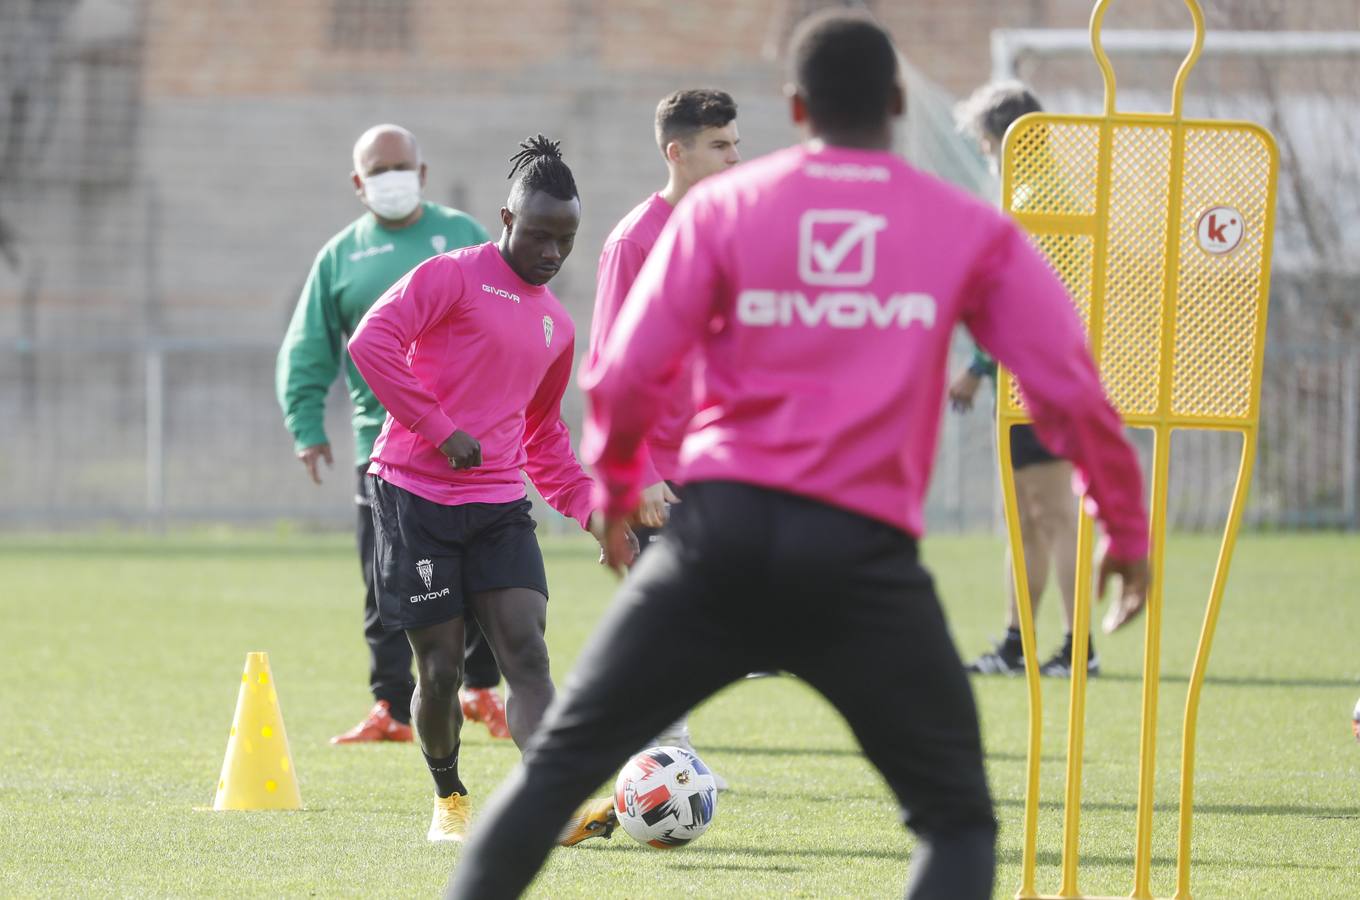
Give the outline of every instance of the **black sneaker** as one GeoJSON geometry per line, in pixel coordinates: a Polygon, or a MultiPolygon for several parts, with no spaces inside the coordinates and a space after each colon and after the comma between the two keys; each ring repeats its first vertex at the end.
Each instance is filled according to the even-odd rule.
{"type": "MultiPolygon", "coordinates": [[[[1070,678],[1072,673],[1071,657],[1072,648],[1069,640],[1061,647],[1046,661],[1040,667],[1040,674],[1046,676],[1064,678],[1070,678]]],[[[1093,645],[1088,645],[1087,676],[1096,676],[1100,674],[1100,661],[1093,645]]]]}
{"type": "Polygon", "coordinates": [[[984,653],[965,667],[968,672],[980,674],[995,675],[1001,674],[1014,676],[1024,672],[1024,662],[1023,651],[1003,640],[997,643],[993,650],[984,653]]]}

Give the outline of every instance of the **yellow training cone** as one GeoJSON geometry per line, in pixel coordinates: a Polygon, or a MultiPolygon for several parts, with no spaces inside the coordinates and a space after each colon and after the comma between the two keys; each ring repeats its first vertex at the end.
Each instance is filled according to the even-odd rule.
{"type": "Polygon", "coordinates": [[[234,719],[213,806],[214,810],[300,809],[301,799],[274,683],[266,652],[249,652],[247,656],[234,719]]]}

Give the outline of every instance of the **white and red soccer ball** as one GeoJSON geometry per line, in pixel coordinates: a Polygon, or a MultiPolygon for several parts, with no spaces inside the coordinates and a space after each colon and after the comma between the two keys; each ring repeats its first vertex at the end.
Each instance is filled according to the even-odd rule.
{"type": "Polygon", "coordinates": [[[1357,702],[1353,712],[1353,720],[1352,724],[1353,728],[1353,733],[1357,740],[1360,741],[1360,701],[1357,702]]]}
{"type": "Polygon", "coordinates": [[[679,747],[659,746],[638,753],[621,770],[616,781],[614,797],[615,813],[624,830],[638,842],[657,848],[666,849],[683,846],[701,835],[711,824],[716,810],[717,790],[712,774],[705,764],[693,753],[679,747]]]}

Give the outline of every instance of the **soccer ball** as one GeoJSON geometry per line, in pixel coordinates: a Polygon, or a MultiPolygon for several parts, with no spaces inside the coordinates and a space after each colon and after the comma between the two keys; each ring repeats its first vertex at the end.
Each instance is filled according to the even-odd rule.
{"type": "Polygon", "coordinates": [[[711,824],[716,810],[717,790],[712,774],[705,764],[692,752],[677,747],[659,746],[638,753],[623,767],[616,781],[614,801],[616,815],[624,830],[638,842],[662,849],[680,847],[700,836],[711,824]]]}
{"type": "Polygon", "coordinates": [[[1360,701],[1357,702],[1353,712],[1353,720],[1352,724],[1353,728],[1353,732],[1357,740],[1360,741],[1360,701]]]}

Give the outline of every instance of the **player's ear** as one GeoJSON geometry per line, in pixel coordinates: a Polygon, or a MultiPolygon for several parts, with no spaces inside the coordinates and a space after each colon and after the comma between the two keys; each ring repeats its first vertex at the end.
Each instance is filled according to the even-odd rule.
{"type": "Polygon", "coordinates": [[[514,215],[507,207],[502,207],[500,212],[503,225],[507,233],[513,230],[514,215]]]}
{"type": "Polygon", "coordinates": [[[419,183],[422,188],[426,185],[427,177],[427,165],[422,162],[419,167],[419,183]]]}
{"type": "Polygon", "coordinates": [[[808,120],[808,114],[805,100],[799,93],[795,85],[789,84],[785,86],[784,91],[790,102],[790,113],[792,121],[797,125],[804,125],[808,120]]]}
{"type": "Polygon", "coordinates": [[[363,190],[363,185],[362,180],[358,173],[352,170],[351,175],[351,180],[357,194],[362,196],[363,190]]]}
{"type": "Polygon", "coordinates": [[[683,148],[681,142],[676,140],[672,140],[665,145],[664,154],[668,162],[678,164],[681,158],[683,148]]]}
{"type": "Polygon", "coordinates": [[[896,118],[900,117],[906,112],[906,105],[905,94],[902,83],[899,81],[894,83],[889,103],[889,112],[892,118],[896,118]]]}

